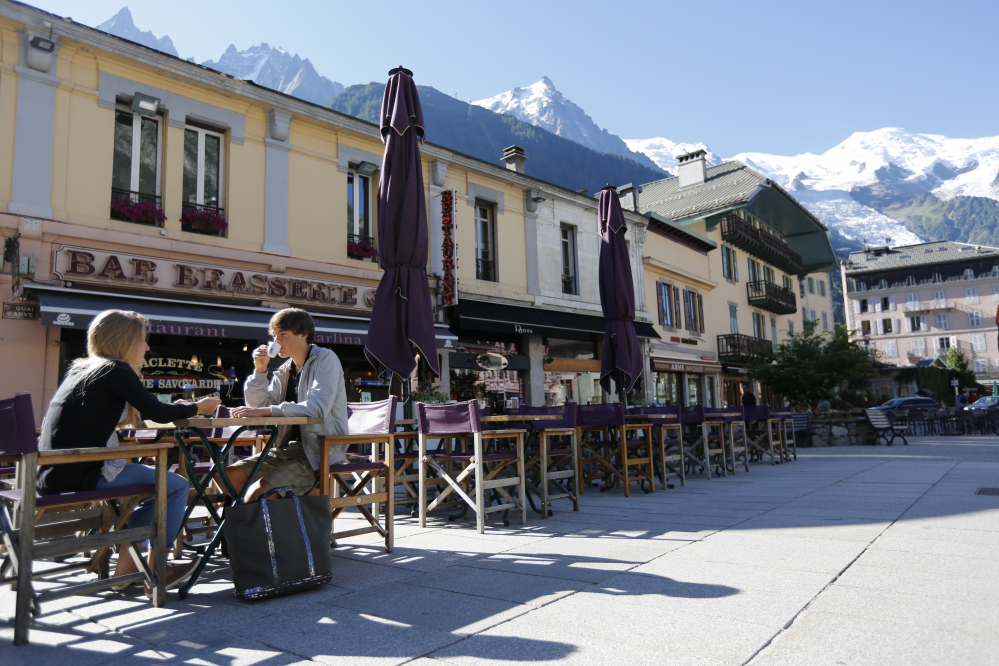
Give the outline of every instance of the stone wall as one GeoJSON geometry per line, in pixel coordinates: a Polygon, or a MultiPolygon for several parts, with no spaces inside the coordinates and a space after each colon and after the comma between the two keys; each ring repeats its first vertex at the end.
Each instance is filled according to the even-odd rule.
{"type": "Polygon", "coordinates": [[[875,433],[865,419],[860,419],[844,418],[846,419],[812,420],[812,438],[811,445],[816,446],[845,446],[866,445],[873,444],[875,433]]]}

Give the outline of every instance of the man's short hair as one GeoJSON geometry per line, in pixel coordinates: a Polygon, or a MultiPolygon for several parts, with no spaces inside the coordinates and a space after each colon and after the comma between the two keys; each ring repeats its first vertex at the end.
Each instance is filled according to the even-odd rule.
{"type": "Polygon", "coordinates": [[[311,316],[304,310],[297,308],[286,308],[276,313],[271,319],[269,323],[269,330],[270,334],[274,335],[281,331],[287,331],[297,335],[306,335],[308,344],[313,344],[315,341],[315,325],[311,316]]]}

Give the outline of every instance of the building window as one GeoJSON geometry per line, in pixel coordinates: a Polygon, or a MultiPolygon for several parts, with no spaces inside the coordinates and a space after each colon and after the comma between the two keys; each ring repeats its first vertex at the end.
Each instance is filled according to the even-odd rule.
{"type": "Polygon", "coordinates": [[[881,329],[880,333],[885,334],[890,334],[894,332],[893,327],[893,319],[887,318],[881,320],[881,329]]]}
{"type": "Polygon", "coordinates": [[[753,313],[754,337],[761,339],[766,339],[766,321],[764,315],[757,313],[753,313]]]}
{"type": "Polygon", "coordinates": [[[917,357],[921,357],[925,356],[926,350],[926,343],[925,338],[913,338],[912,341],[912,355],[917,357]]]}
{"type": "Polygon", "coordinates": [[[813,308],[810,311],[810,321],[812,322],[816,322],[817,320],[816,312],[813,308]]]}
{"type": "Polygon", "coordinates": [[[680,328],[681,324],[679,320],[680,306],[680,290],[671,284],[661,282],[657,282],[657,296],[659,312],[659,323],[664,326],[674,328],[680,328]]]}
{"type": "Polygon", "coordinates": [[[783,287],[789,291],[793,291],[793,283],[791,279],[787,276],[783,276],[783,287]]]}
{"type": "Polygon", "coordinates": [[[348,256],[353,259],[376,260],[377,256],[372,230],[371,199],[370,177],[351,171],[347,175],[347,196],[348,256]]]}
{"type": "Polygon", "coordinates": [[[181,220],[183,230],[212,235],[223,235],[227,225],[224,218],[224,210],[221,204],[223,197],[222,169],[224,147],[222,134],[199,128],[185,127],[182,193],[182,206],[183,210],[181,220]]]}
{"type": "Polygon", "coordinates": [[[115,113],[114,144],[112,171],[112,197],[111,218],[131,222],[159,226],[163,218],[159,194],[160,152],[160,123],[158,118],[139,115],[119,108],[115,113]]]}
{"type": "Polygon", "coordinates": [[[910,331],[917,331],[924,330],[922,323],[923,321],[923,317],[918,315],[914,316],[907,317],[907,323],[910,331]]]}
{"type": "Polygon", "coordinates": [[[871,323],[868,319],[861,322],[861,335],[866,337],[871,335],[871,323]]]}
{"type": "Polygon", "coordinates": [[[807,277],[807,290],[809,294],[815,294],[815,280],[811,277],[807,277]]]}
{"type": "Polygon", "coordinates": [[[993,297],[994,301],[999,301],[999,284],[994,284],[993,287],[993,297]]]}
{"type": "Polygon", "coordinates": [[[861,299],[859,302],[859,313],[862,314],[870,312],[870,304],[868,299],[861,299]]]}
{"type": "Polygon", "coordinates": [[[748,280],[751,282],[759,281],[761,278],[760,263],[751,258],[747,258],[748,270],[748,280]]]}
{"type": "Polygon", "coordinates": [[[818,280],[818,289],[820,297],[826,297],[827,295],[826,282],[823,280],[818,280]]]}
{"type": "Polygon", "coordinates": [[[578,295],[577,272],[576,233],[575,227],[564,224],[561,228],[562,274],[562,294],[578,295]]]}
{"type": "Polygon", "coordinates": [[[829,331],[827,312],[823,311],[822,313],[821,311],[822,327],[823,331],[829,331]]]}
{"type": "Polygon", "coordinates": [[[940,330],[949,330],[949,315],[946,313],[937,313],[936,316],[936,328],[940,330]]]}
{"type": "Polygon", "coordinates": [[[763,278],[765,282],[771,283],[775,283],[775,272],[770,266],[764,265],[762,269],[763,273],[763,278]]]}
{"type": "Polygon", "coordinates": [[[771,339],[775,344],[777,340],[777,321],[775,317],[770,317],[771,331],[771,339]]]}
{"type": "Polygon", "coordinates": [[[978,304],[980,301],[978,287],[965,287],[965,304],[978,304]]]}
{"type": "Polygon", "coordinates": [[[683,290],[683,297],[686,328],[689,332],[696,333],[704,333],[703,303],[703,298],[701,294],[688,290],[683,290]]]}
{"type": "Polygon", "coordinates": [[[730,329],[730,334],[738,334],[738,319],[737,306],[730,304],[729,307],[730,329]]]}
{"type": "Polygon", "coordinates": [[[986,340],[984,334],[974,334],[970,336],[972,348],[973,351],[978,352],[986,352],[986,340]]]}
{"type": "Polygon", "coordinates": [[[887,289],[888,287],[888,280],[883,278],[879,280],[878,284],[878,288],[881,289],[887,289]]]}
{"type": "Polygon", "coordinates": [[[493,205],[478,203],[474,206],[475,216],[475,227],[476,279],[485,281],[498,282],[495,245],[495,217],[493,205]]]}
{"type": "Polygon", "coordinates": [[[970,310],[968,314],[969,322],[969,327],[977,328],[982,326],[982,310],[970,310]]]}
{"type": "Polygon", "coordinates": [[[916,281],[915,277],[910,275],[906,277],[905,285],[908,286],[914,286],[916,285],[916,281]]]}
{"type": "Polygon", "coordinates": [[[951,346],[951,341],[950,337],[940,337],[936,339],[937,345],[937,349],[943,351],[948,350],[951,346]]]}
{"type": "Polygon", "coordinates": [[[942,274],[940,273],[934,273],[932,277],[932,282],[935,283],[939,283],[943,282],[942,274]]]}
{"type": "Polygon", "coordinates": [[[973,269],[969,268],[964,270],[963,277],[967,280],[971,280],[975,279],[975,275],[973,269]]]}
{"type": "MultiPolygon", "coordinates": [[[[867,285],[866,281],[858,281],[857,286],[858,284],[858,290],[864,292],[862,291],[867,291],[867,285]]],[[[802,291],[801,295],[804,296],[804,287],[802,287],[802,291]]]]}
{"type": "Polygon", "coordinates": [[[788,320],[787,322],[789,335],[793,335],[794,333],[794,325],[793,320],[788,320]]]}
{"type": "Polygon", "coordinates": [[[920,307],[919,293],[908,293],[907,296],[907,300],[906,309],[910,311],[918,310],[920,307]]]}
{"type": "Polygon", "coordinates": [[[946,294],[944,290],[933,290],[934,308],[942,308],[946,307],[946,294]]]}
{"type": "Polygon", "coordinates": [[[884,343],[884,351],[885,357],[894,358],[898,356],[897,340],[885,340],[884,343]]]}
{"type": "Polygon", "coordinates": [[[735,250],[723,245],[722,250],[723,277],[730,280],[738,281],[738,265],[737,254],[735,250]]]}
{"type": "Polygon", "coordinates": [[[893,303],[891,297],[882,297],[880,300],[881,311],[891,311],[893,303]]]}
{"type": "Polygon", "coordinates": [[[984,358],[975,358],[974,361],[974,371],[976,374],[987,375],[989,371],[989,363],[988,359],[984,358]]]}

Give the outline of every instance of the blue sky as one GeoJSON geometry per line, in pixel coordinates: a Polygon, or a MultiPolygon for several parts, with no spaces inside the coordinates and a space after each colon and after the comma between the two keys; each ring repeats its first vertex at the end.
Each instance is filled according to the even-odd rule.
{"type": "MultiPolygon", "coordinates": [[[[309,58],[321,74],[347,85],[385,80],[387,70],[401,63],[414,71],[418,82],[471,102],[549,76],[564,95],[583,108],[602,127],[624,138],[666,137],[675,141],[703,141],[723,157],[746,151],[788,154],[824,152],[854,132],[894,126],[918,132],[968,138],[999,135],[999,74],[994,53],[999,2],[851,1],[661,1],[463,2],[371,2],[220,0],[127,0],[138,28],[171,37],[182,57],[216,59],[231,42],[241,49],[265,41],[309,58]]],[[[124,0],[35,0],[32,5],[92,26],[101,23],[127,4],[124,0]]]]}

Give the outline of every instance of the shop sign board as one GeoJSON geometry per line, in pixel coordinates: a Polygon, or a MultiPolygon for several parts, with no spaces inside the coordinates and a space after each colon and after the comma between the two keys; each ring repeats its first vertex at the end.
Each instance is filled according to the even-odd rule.
{"type": "Polygon", "coordinates": [[[720,367],[712,365],[704,365],[679,362],[663,359],[651,358],[652,371],[661,372],[681,372],[699,374],[715,374],[721,371],[720,367]]]}
{"type": "Polygon", "coordinates": [[[85,283],[98,283],[133,288],[142,287],[185,293],[192,296],[205,295],[226,295],[316,304],[322,304],[368,310],[374,305],[375,286],[338,280],[334,281],[244,269],[228,266],[219,266],[72,246],[62,246],[55,251],[55,275],[64,280],[85,283]]]}
{"type": "Polygon", "coordinates": [[[502,355],[494,353],[479,354],[476,358],[476,363],[481,369],[486,370],[501,371],[506,369],[508,365],[508,361],[506,357],[502,355]]]}
{"type": "Polygon", "coordinates": [[[36,320],[39,314],[39,304],[17,303],[13,303],[3,302],[3,309],[2,318],[7,319],[36,320]]]}
{"type": "Polygon", "coordinates": [[[440,195],[441,199],[442,225],[443,238],[442,245],[442,266],[443,274],[440,284],[440,291],[443,306],[452,306],[458,304],[458,284],[457,263],[456,222],[455,207],[457,199],[455,190],[444,190],[440,195]]]}

